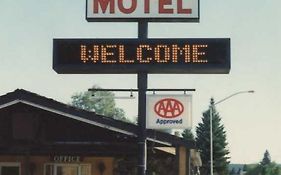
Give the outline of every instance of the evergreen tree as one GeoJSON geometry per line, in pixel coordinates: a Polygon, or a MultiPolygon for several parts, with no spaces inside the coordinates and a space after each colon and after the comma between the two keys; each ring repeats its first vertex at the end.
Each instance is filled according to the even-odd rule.
{"type": "MultiPolygon", "coordinates": [[[[210,102],[210,107],[212,107],[212,113],[213,119],[212,117],[213,127],[213,160],[214,174],[220,175],[224,175],[228,174],[229,157],[228,156],[229,152],[226,147],[227,145],[226,137],[226,133],[224,127],[221,123],[221,119],[218,112],[216,111],[213,98],[210,102]]],[[[201,157],[203,166],[201,170],[202,174],[210,174],[210,109],[203,113],[202,122],[200,123],[196,129],[196,143],[198,148],[201,153],[201,157]]]]}
{"type": "Polygon", "coordinates": [[[267,165],[271,163],[271,158],[269,153],[267,149],[264,154],[264,156],[261,162],[259,163],[264,166],[265,165],[267,165]]]}
{"type": "Polygon", "coordinates": [[[193,134],[191,130],[192,129],[185,129],[182,134],[182,137],[187,140],[194,141],[195,141],[195,139],[193,134]]]}
{"type": "Polygon", "coordinates": [[[243,172],[247,172],[248,171],[248,167],[245,163],[243,166],[243,172]]]}

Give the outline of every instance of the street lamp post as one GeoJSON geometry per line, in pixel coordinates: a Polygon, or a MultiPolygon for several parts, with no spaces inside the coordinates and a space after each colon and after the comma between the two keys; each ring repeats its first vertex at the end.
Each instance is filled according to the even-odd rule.
{"type": "Polygon", "coordinates": [[[232,94],[215,103],[211,104],[209,108],[211,109],[209,109],[210,115],[210,174],[213,175],[213,114],[214,106],[222,102],[223,102],[228,99],[239,94],[246,93],[254,93],[254,91],[252,90],[248,91],[240,91],[232,94]]]}

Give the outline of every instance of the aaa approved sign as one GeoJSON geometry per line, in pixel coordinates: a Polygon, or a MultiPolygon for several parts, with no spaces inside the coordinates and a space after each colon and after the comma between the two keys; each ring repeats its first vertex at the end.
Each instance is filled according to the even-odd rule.
{"type": "Polygon", "coordinates": [[[191,109],[192,103],[192,99],[191,95],[147,95],[147,104],[146,111],[147,109],[146,116],[147,118],[146,123],[146,127],[149,129],[178,129],[191,128],[192,120],[192,113],[191,109]]]}

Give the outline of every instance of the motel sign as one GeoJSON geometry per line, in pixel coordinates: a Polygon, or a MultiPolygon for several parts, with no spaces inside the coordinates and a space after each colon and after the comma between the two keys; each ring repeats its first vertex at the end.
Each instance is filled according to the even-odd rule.
{"type": "Polygon", "coordinates": [[[140,19],[146,19],[150,21],[199,21],[199,0],[87,0],[87,4],[86,19],[89,21],[136,21],[140,19]]]}

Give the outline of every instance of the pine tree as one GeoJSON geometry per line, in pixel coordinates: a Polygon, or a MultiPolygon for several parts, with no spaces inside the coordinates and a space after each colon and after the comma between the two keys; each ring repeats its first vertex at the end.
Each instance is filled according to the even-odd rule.
{"type": "Polygon", "coordinates": [[[248,170],[248,165],[244,164],[243,167],[243,172],[247,172],[248,170]]]}
{"type": "Polygon", "coordinates": [[[259,163],[264,166],[265,165],[269,165],[271,162],[271,158],[269,153],[267,149],[264,154],[264,156],[261,162],[259,163]]]}
{"type": "MultiPolygon", "coordinates": [[[[226,147],[227,145],[225,128],[224,127],[221,123],[221,119],[218,112],[216,110],[214,105],[214,101],[212,98],[210,102],[210,107],[212,107],[212,112],[213,120],[212,118],[213,126],[213,160],[214,174],[223,175],[228,174],[229,157],[228,156],[229,152],[226,147]]],[[[201,157],[203,166],[201,170],[202,174],[210,174],[210,109],[203,113],[202,121],[198,126],[196,129],[196,143],[198,148],[201,153],[201,157]]]]}
{"type": "Polygon", "coordinates": [[[187,140],[194,141],[195,141],[195,139],[193,134],[191,130],[192,129],[185,129],[182,134],[182,137],[187,140]]]}

